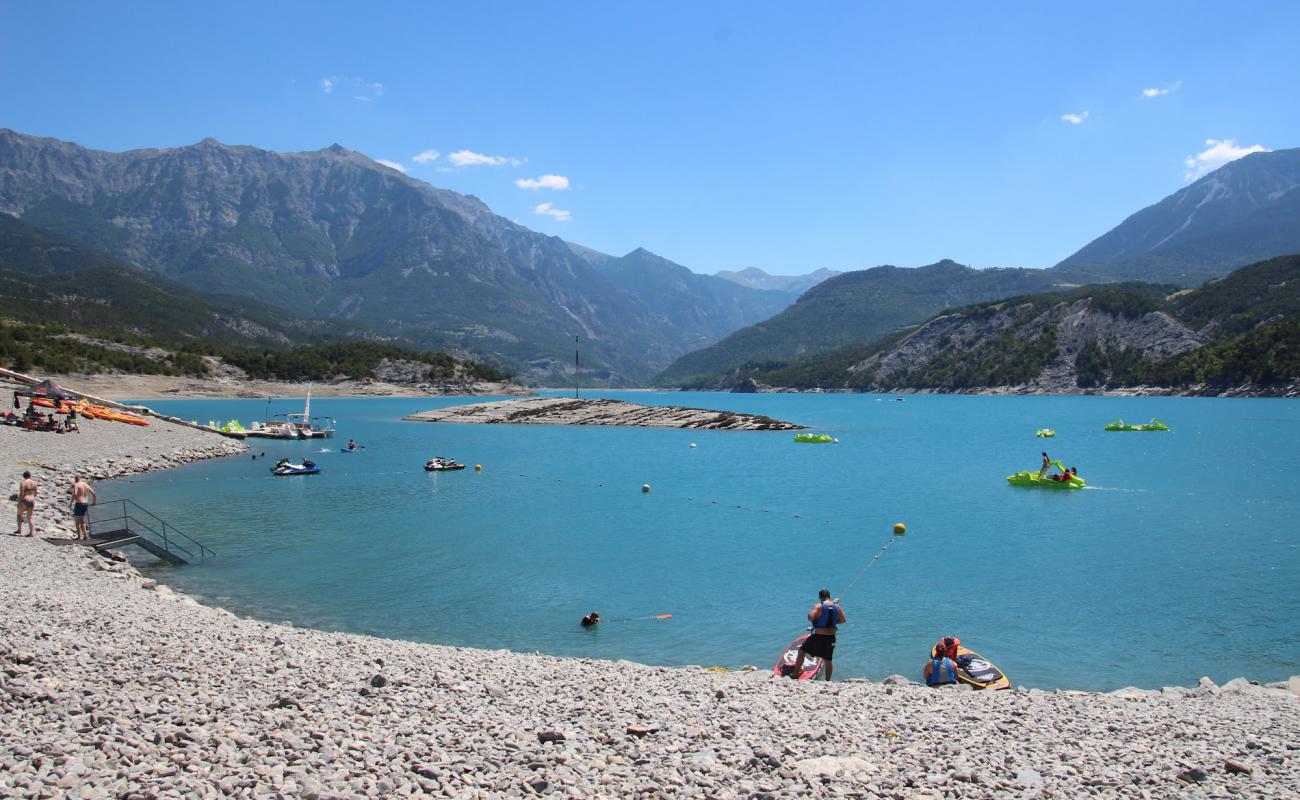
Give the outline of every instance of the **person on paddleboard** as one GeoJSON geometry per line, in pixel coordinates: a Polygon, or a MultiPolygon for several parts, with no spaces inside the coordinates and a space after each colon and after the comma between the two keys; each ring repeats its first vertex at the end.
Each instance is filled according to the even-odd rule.
{"type": "Polygon", "coordinates": [[[819,657],[824,661],[825,680],[831,681],[833,666],[832,662],[838,624],[844,624],[847,618],[836,600],[831,600],[829,589],[820,589],[818,601],[807,614],[807,619],[813,624],[812,633],[801,646],[791,675],[799,677],[806,656],[819,657]]]}

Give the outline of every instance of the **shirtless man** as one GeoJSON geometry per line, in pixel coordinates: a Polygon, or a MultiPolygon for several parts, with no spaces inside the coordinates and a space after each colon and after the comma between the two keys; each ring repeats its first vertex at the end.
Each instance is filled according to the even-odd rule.
{"type": "Polygon", "coordinates": [[[36,495],[38,490],[36,482],[32,479],[30,471],[25,471],[18,491],[17,516],[18,529],[15,535],[21,536],[22,524],[25,516],[28,526],[28,538],[34,535],[33,517],[36,495]]]}
{"type": "Polygon", "coordinates": [[[97,494],[81,476],[76,476],[71,492],[73,507],[73,513],[76,525],[76,540],[88,540],[90,536],[88,520],[88,512],[90,505],[97,504],[97,494]]]}

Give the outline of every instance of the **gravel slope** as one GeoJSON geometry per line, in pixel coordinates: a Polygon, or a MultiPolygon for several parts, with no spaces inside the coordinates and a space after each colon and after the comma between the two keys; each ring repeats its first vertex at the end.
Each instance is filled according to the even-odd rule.
{"type": "Polygon", "coordinates": [[[1300,783],[1300,698],[1290,692],[1247,684],[1111,694],[931,690],[891,678],[882,683],[798,683],[759,672],[725,674],[445,647],[299,629],[242,619],[186,598],[84,550],[7,537],[0,539],[0,602],[8,610],[0,624],[0,796],[235,796],[334,797],[414,795],[717,796],[995,797],[1008,794],[1050,797],[1292,797],[1300,783]],[[1227,772],[1228,759],[1250,773],[1227,772]]]}
{"type": "MultiPolygon", "coordinates": [[[[1296,797],[1300,780],[1300,677],[1288,689],[1253,686],[1240,678],[1226,685],[1096,694],[1026,690],[992,693],[919,687],[896,676],[881,682],[799,683],[760,672],[724,674],[436,646],[271,625],[203,606],[91,551],[2,536],[0,539],[0,797],[283,797],[496,796],[985,798],[990,797],[1296,797]]],[[[147,429],[93,422],[82,435],[32,434],[0,427],[0,456],[9,462],[38,462],[43,486],[70,479],[74,463],[98,478],[239,450],[241,443],[159,422],[147,429]]],[[[52,514],[46,493],[37,529],[70,529],[64,505],[52,514]]]]}

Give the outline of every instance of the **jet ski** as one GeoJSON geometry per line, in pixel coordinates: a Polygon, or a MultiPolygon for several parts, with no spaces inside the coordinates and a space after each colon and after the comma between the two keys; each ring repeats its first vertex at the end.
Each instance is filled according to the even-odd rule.
{"type": "Polygon", "coordinates": [[[316,474],[321,471],[319,466],[309,460],[305,460],[300,464],[293,464],[286,458],[281,458],[271,470],[273,476],[306,475],[316,474]]]}
{"type": "Polygon", "coordinates": [[[425,471],[452,471],[465,469],[465,465],[459,463],[452,459],[435,456],[428,461],[424,466],[425,471]]]}

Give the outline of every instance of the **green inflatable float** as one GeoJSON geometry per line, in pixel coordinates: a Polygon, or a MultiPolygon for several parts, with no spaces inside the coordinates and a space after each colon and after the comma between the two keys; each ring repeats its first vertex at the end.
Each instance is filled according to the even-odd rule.
{"type": "Polygon", "coordinates": [[[1118,418],[1104,426],[1106,431],[1170,431],[1169,427],[1158,419],[1152,418],[1149,423],[1132,425],[1124,423],[1122,419],[1118,418]]]}

